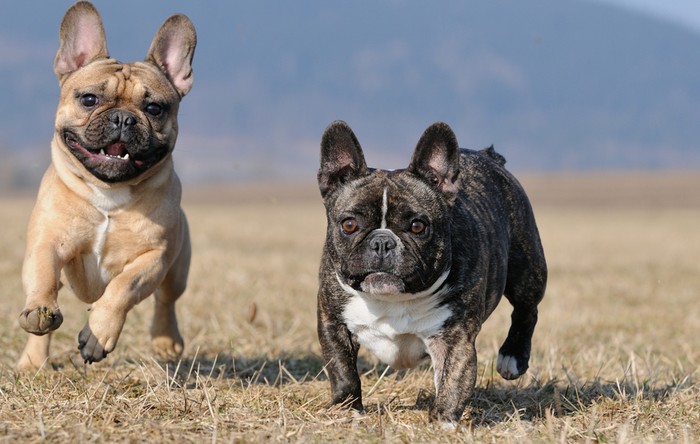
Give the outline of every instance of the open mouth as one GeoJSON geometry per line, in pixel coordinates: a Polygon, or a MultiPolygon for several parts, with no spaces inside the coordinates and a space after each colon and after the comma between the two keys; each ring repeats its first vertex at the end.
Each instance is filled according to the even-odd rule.
{"type": "Polygon", "coordinates": [[[122,142],[116,142],[100,148],[87,148],[79,143],[76,139],[69,134],[66,134],[65,139],[66,144],[72,149],[74,153],[82,155],[82,157],[91,158],[95,160],[130,162],[130,156],[126,148],[126,144],[122,142]]]}
{"type": "Polygon", "coordinates": [[[129,152],[127,144],[118,140],[100,147],[91,147],[83,145],[71,132],[65,131],[64,136],[64,141],[74,155],[83,165],[89,171],[98,179],[108,182],[117,182],[134,178],[155,164],[164,157],[168,150],[157,149],[153,151],[146,157],[136,159],[133,154],[129,152]]]}
{"type": "Polygon", "coordinates": [[[126,145],[120,142],[109,145],[105,148],[100,149],[99,154],[106,157],[114,159],[125,160],[129,160],[129,155],[126,149],[126,145]]]}

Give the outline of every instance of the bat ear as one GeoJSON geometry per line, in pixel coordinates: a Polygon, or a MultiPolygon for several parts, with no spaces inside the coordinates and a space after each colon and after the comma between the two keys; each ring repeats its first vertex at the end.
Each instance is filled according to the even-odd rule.
{"type": "Polygon", "coordinates": [[[63,18],[59,32],[60,45],[54,60],[54,71],[61,82],[69,74],[97,59],[109,58],[104,30],[101,18],[97,10],[90,2],[78,2],[68,9],[63,18]]]}
{"type": "Polygon", "coordinates": [[[367,175],[368,170],[360,144],[350,127],[344,121],[335,121],[328,126],[324,132],[321,142],[321,155],[320,168],[318,172],[318,181],[321,194],[324,197],[339,186],[351,180],[367,175]]]}
{"type": "Polygon", "coordinates": [[[427,128],[421,137],[414,151],[408,170],[443,192],[450,200],[454,200],[459,189],[458,183],[460,170],[460,150],[454,132],[446,123],[438,122],[427,128]]]}
{"type": "Polygon", "coordinates": [[[156,65],[168,78],[182,97],[189,92],[193,84],[192,65],[197,39],[194,26],[188,17],[181,14],[171,16],[165,21],[154,38],[147,54],[145,61],[156,65]]]}

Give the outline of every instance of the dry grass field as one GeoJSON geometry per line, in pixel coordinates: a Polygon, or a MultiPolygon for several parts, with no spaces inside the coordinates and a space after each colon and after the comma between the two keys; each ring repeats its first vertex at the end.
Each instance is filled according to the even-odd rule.
{"type": "Polygon", "coordinates": [[[444,432],[426,421],[433,392],[430,366],[396,373],[362,352],[360,364],[367,414],[358,417],[342,410],[324,408],[331,396],[315,331],[315,301],[318,263],[325,225],[321,200],[313,186],[187,189],[184,205],[192,227],[194,253],[189,289],[177,307],[186,349],[181,361],[165,363],[152,358],[148,336],[151,302],[149,298],[131,312],[116,350],[105,361],[85,367],[77,351],[77,334],[86,319],[87,309],[65,288],[59,296],[65,320],[53,339],[51,361],[37,374],[19,375],[12,369],[26,337],[15,321],[23,305],[20,277],[25,227],[33,201],[28,198],[0,197],[0,421],[0,442],[299,442],[349,441],[354,442],[699,442],[700,430],[700,174],[561,175],[525,176],[522,181],[532,197],[550,268],[550,279],[534,340],[530,371],[517,382],[503,381],[495,371],[495,356],[508,328],[509,309],[505,300],[485,325],[478,339],[479,371],[476,394],[457,431],[444,432]]]}

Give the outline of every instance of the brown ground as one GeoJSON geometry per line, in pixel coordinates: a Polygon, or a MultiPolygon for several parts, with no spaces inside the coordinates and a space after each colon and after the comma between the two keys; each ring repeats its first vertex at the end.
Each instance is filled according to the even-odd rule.
{"type": "Polygon", "coordinates": [[[0,297],[0,441],[187,441],[410,441],[569,442],[573,441],[664,442],[696,442],[700,440],[700,260],[700,173],[593,174],[520,175],[533,201],[550,268],[548,291],[541,308],[529,373],[515,383],[502,380],[494,371],[494,358],[507,330],[509,311],[505,301],[484,326],[478,342],[480,376],[470,412],[457,432],[441,432],[426,422],[433,389],[429,366],[395,373],[362,353],[363,391],[368,412],[358,419],[343,411],[323,409],[330,396],[315,331],[316,274],[325,225],[322,202],[314,185],[187,188],[184,203],[192,228],[194,253],[189,289],[177,308],[187,348],[181,362],[165,364],[152,359],[147,332],[151,306],[148,300],[132,311],[116,351],[103,362],[85,367],[78,357],[76,336],[86,318],[86,309],[66,288],[59,294],[65,321],[54,337],[51,362],[39,374],[17,376],[12,368],[26,336],[15,322],[23,303],[20,281],[25,226],[32,204],[30,199],[0,198],[0,297]]]}

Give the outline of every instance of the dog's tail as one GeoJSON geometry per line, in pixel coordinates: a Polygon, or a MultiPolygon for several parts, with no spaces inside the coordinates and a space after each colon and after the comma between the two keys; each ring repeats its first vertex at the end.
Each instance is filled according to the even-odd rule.
{"type": "Polygon", "coordinates": [[[504,156],[500,154],[495,150],[493,145],[490,146],[479,151],[479,153],[483,154],[490,158],[500,165],[500,166],[504,166],[506,162],[506,160],[504,156]]]}

